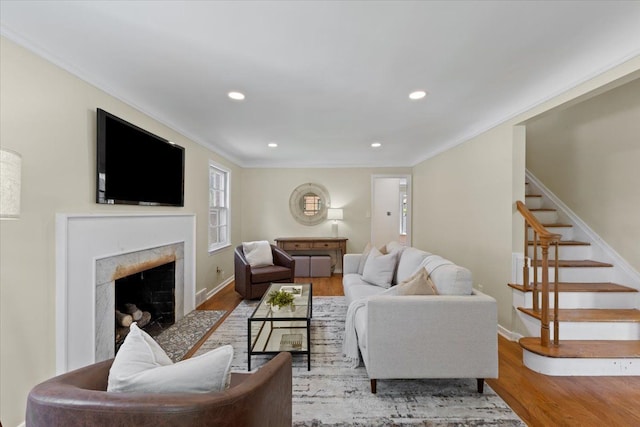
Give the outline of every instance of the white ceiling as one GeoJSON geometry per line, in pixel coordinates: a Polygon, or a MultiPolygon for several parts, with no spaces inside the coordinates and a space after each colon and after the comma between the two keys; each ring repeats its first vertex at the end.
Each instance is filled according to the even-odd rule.
{"type": "Polygon", "coordinates": [[[200,143],[245,167],[356,166],[410,166],[457,144],[577,84],[640,54],[640,1],[340,1],[16,1],[0,1],[1,33],[200,143]],[[430,92],[422,101],[410,101],[407,95],[418,88],[430,92]],[[232,101],[225,95],[233,89],[246,93],[245,102],[232,101]],[[383,148],[371,149],[370,143],[379,140],[383,148]],[[275,150],[267,148],[268,141],[280,144],[275,150]]]}

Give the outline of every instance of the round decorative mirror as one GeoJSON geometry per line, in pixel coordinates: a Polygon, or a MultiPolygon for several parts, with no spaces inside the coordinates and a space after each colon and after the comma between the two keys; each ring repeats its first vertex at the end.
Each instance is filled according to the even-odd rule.
{"type": "Polygon", "coordinates": [[[321,223],[326,220],[327,212],[327,208],[331,205],[327,189],[319,184],[307,183],[295,188],[290,197],[289,204],[290,210],[292,215],[296,221],[304,225],[316,225],[321,223]]]}

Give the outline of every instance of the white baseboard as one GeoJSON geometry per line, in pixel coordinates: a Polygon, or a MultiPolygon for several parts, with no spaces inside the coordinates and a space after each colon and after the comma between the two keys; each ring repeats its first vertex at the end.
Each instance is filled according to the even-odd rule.
{"type": "Polygon", "coordinates": [[[226,279],[211,290],[207,292],[207,289],[205,288],[197,292],[196,297],[196,308],[208,300],[234,280],[234,276],[230,276],[230,277],[226,279]],[[199,300],[202,299],[202,301],[199,300]]]}
{"type": "Polygon", "coordinates": [[[530,369],[545,375],[554,376],[640,376],[640,362],[635,358],[555,358],[542,356],[526,350],[523,350],[523,364],[530,369]]]}
{"type": "Polygon", "coordinates": [[[205,288],[198,291],[195,296],[196,300],[196,307],[197,307],[203,303],[204,301],[205,303],[206,297],[207,289],[205,288]]]}
{"type": "Polygon", "coordinates": [[[498,334],[511,341],[515,342],[520,341],[518,340],[524,336],[520,334],[512,331],[506,328],[501,325],[498,325],[498,334]]]}
{"type": "Polygon", "coordinates": [[[234,276],[230,276],[210,291],[207,293],[206,300],[210,299],[210,298],[225,287],[234,280],[234,276]]]}

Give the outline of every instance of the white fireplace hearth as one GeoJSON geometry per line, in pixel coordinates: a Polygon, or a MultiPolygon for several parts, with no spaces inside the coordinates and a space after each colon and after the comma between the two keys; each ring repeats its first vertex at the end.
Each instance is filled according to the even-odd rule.
{"type": "Polygon", "coordinates": [[[81,214],[77,215],[58,214],[56,220],[56,371],[62,373],[112,357],[114,353],[114,326],[115,280],[121,277],[169,262],[176,261],[175,299],[177,320],[195,309],[195,216],[191,214],[121,215],[81,214]]]}

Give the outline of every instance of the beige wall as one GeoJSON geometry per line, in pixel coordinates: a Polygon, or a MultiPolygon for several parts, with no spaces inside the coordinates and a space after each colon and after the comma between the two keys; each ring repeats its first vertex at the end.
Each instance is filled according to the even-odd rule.
{"type": "Polygon", "coordinates": [[[640,269],[640,78],[610,91],[563,110],[527,123],[527,141],[526,160],[527,168],[639,272],[640,269]]]}
{"type": "Polygon", "coordinates": [[[297,186],[307,183],[317,183],[327,188],[332,207],[343,208],[344,219],[339,222],[339,235],[348,238],[347,246],[348,252],[360,252],[370,239],[371,183],[371,174],[411,174],[411,168],[310,168],[306,169],[244,169],[243,182],[242,213],[242,240],[266,239],[271,241],[279,237],[315,236],[332,237],[330,220],[316,226],[307,226],[297,223],[289,213],[289,198],[292,192],[297,186]]]}
{"type": "Polygon", "coordinates": [[[512,130],[510,126],[500,126],[418,165],[414,169],[413,241],[415,246],[442,256],[471,270],[474,278],[474,285],[499,300],[499,320],[502,325],[511,325],[510,293],[506,285],[510,278],[512,245],[512,130]]]}
{"type": "MultiPolygon", "coordinates": [[[[19,221],[0,221],[0,412],[2,425],[15,426],[23,421],[27,392],[33,385],[55,374],[55,213],[113,213],[126,211],[147,212],[183,212],[197,214],[196,282],[198,290],[205,287],[211,289],[225,278],[215,274],[217,264],[229,275],[233,274],[232,247],[210,256],[207,250],[208,163],[210,158],[232,169],[232,198],[239,209],[239,189],[241,185],[241,169],[114,98],[2,38],[0,50],[0,141],[2,146],[22,153],[22,212],[19,221]],[[185,147],[186,151],[185,208],[108,206],[95,204],[95,170],[96,110],[97,106],[185,147]]],[[[233,221],[233,239],[239,240],[240,221],[233,221]]]]}

